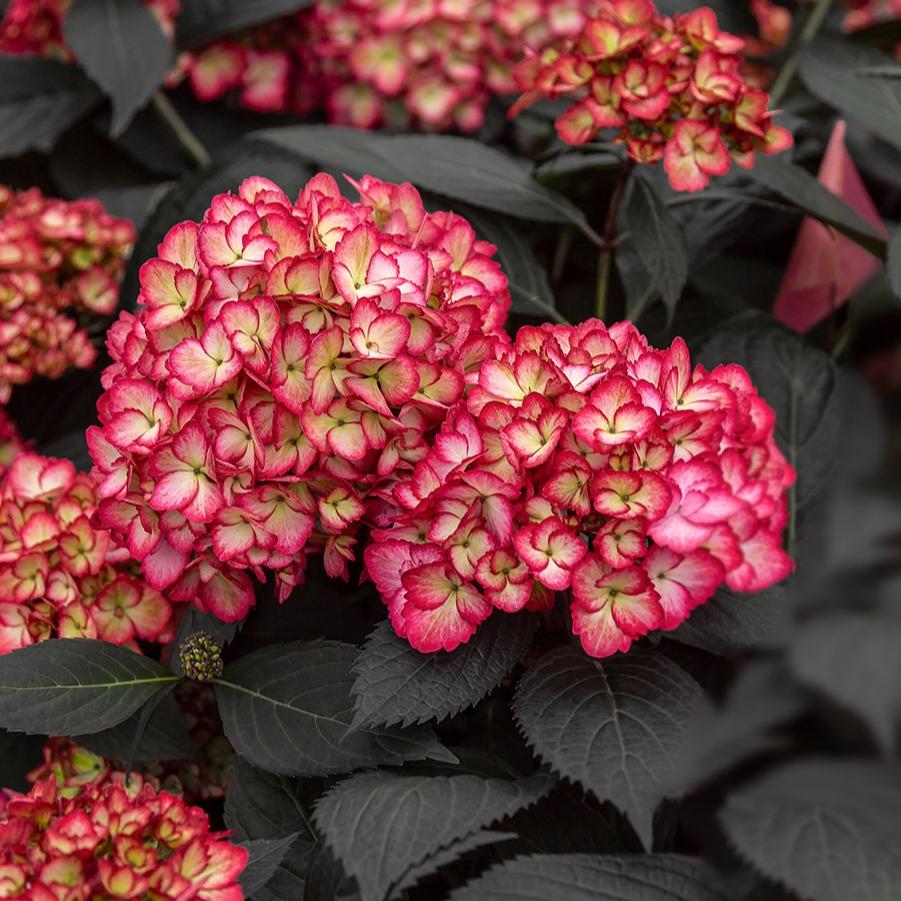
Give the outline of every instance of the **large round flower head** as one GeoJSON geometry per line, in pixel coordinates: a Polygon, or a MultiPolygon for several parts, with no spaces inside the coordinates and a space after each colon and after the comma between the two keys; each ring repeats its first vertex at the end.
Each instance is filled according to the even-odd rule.
{"type": "Polygon", "coordinates": [[[168,601],[141,578],[125,549],[118,546],[107,532],[91,523],[98,501],[96,484],[88,474],[76,473],[71,461],[21,452],[0,480],[0,654],[53,637],[90,637],[137,648],[137,639],[164,642],[171,638],[171,607],[168,601]]]}
{"type": "Polygon", "coordinates": [[[375,530],[365,554],[366,565],[388,607],[395,630],[420,651],[450,650],[468,639],[494,610],[542,609],[554,603],[554,593],[570,589],[572,626],[589,655],[601,657],[628,649],[634,639],[654,629],[672,630],[723,583],[735,591],[757,591],[785,577],[793,566],[780,541],[788,517],[784,492],[795,476],[773,440],[774,415],[740,366],[691,367],[687,348],[680,338],[667,350],[654,350],[630,322],[607,327],[596,319],[574,327],[550,325],[520,329],[513,347],[499,347],[495,359],[483,363],[478,382],[452,410],[428,452],[409,477],[391,488],[396,511],[392,528],[375,530]]]}
{"type": "Polygon", "coordinates": [[[97,356],[86,331],[80,328],[75,316],[87,314],[106,316],[116,310],[119,283],[126,256],[135,237],[132,223],[108,215],[95,200],[66,201],[46,198],[36,189],[16,193],[0,185],[0,403],[7,401],[13,385],[24,383],[36,376],[58,377],[69,366],[90,367],[97,356]]]}
{"type": "Polygon", "coordinates": [[[27,795],[8,792],[0,801],[0,896],[35,901],[130,899],[152,898],[161,901],[240,901],[245,897],[238,880],[248,861],[248,851],[225,840],[228,834],[212,832],[206,813],[139,776],[114,771],[98,757],[76,749],[66,759],[43,770],[27,795]]]}
{"type": "Polygon", "coordinates": [[[206,101],[236,90],[241,104],[258,110],[304,112],[322,103],[331,122],[366,128],[387,124],[396,127],[414,125],[433,130],[475,130],[481,125],[491,96],[516,91],[513,70],[527,47],[536,52],[578,33],[595,0],[418,0],[408,3],[373,0],[320,0],[293,17],[223,40],[182,58],[181,66],[197,96],[206,101]]]}
{"type": "Polygon", "coordinates": [[[671,184],[676,190],[694,191],[706,188],[711,176],[725,174],[733,161],[746,168],[753,166],[756,153],[775,154],[792,145],[790,132],[773,124],[767,94],[749,85],[741,75],[743,40],[719,30],[714,12],[706,6],[671,18],[659,14],[650,0],[598,0],[598,14],[587,22],[579,38],[563,49],[553,48],[523,61],[517,68],[518,85],[526,93],[511,110],[511,115],[541,97],[574,97],[574,103],[556,120],[560,138],[575,145],[593,140],[601,130],[615,130],[615,140],[626,144],[630,157],[638,163],[663,162],[671,184]]]}
{"type": "Polygon", "coordinates": [[[254,600],[247,569],[260,577],[273,570],[282,600],[302,577],[306,552],[324,552],[327,573],[346,576],[361,523],[380,521],[383,487],[407,472],[426,451],[425,441],[504,336],[510,294],[491,245],[478,240],[466,220],[447,212],[426,213],[415,188],[362,178],[357,203],[343,198],[334,179],[321,173],[310,181],[293,204],[273,182],[257,177],[244,182],[237,193],[216,196],[202,221],[175,225],[159,247],[159,255],[142,266],[138,315],[123,314],[110,331],[109,346],[114,362],[103,376],[105,391],[98,404],[101,426],[87,433],[102,497],[99,519],[123,538],[151,585],[227,620],[241,619],[254,600]]]}

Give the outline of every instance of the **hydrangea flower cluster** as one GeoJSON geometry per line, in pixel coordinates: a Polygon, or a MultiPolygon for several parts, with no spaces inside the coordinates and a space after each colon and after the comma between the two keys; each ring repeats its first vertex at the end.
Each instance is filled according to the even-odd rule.
{"type": "Polygon", "coordinates": [[[131,899],[153,898],[162,901],[241,901],[245,896],[237,880],[248,862],[248,851],[225,840],[228,834],[211,832],[208,814],[138,776],[111,771],[91,754],[67,769],[55,768],[54,773],[34,783],[27,795],[8,793],[0,799],[0,897],[36,901],[131,899]]]}
{"type": "Polygon", "coordinates": [[[168,601],[139,577],[124,548],[117,547],[107,532],[91,524],[98,501],[96,486],[88,474],[76,473],[72,462],[23,451],[0,479],[0,654],[53,637],[81,637],[98,638],[137,649],[136,639],[163,642],[171,638],[171,607],[168,601]]]}
{"type": "Polygon", "coordinates": [[[537,50],[576,35],[595,5],[594,0],[468,0],[446,4],[435,0],[406,4],[371,0],[321,0],[292,18],[256,29],[238,38],[217,41],[198,53],[185,56],[181,63],[198,98],[212,100],[234,90],[243,104],[256,110],[304,112],[323,104],[331,122],[365,128],[386,124],[397,127],[411,124],[433,130],[475,130],[481,125],[491,95],[515,92],[513,70],[527,46],[537,50]]]}
{"type": "Polygon", "coordinates": [[[469,639],[493,610],[546,609],[554,603],[554,592],[570,591],[572,628],[589,654],[600,658],[629,648],[633,640],[653,630],[673,630],[723,583],[735,591],[757,591],[787,576],[793,565],[780,540],[787,518],[786,490],[795,475],[773,440],[775,414],[754,388],[746,371],[737,365],[692,368],[685,343],[679,338],[666,350],[654,350],[630,322],[605,325],[591,319],[576,327],[549,325],[521,328],[512,347],[499,346],[495,358],[482,364],[478,382],[451,411],[425,457],[391,491],[397,510],[392,528],[374,530],[364,561],[386,604],[395,630],[421,652],[450,650],[469,639]]]}
{"type": "Polygon", "coordinates": [[[96,200],[67,201],[45,198],[37,188],[18,193],[0,185],[0,404],[8,400],[13,385],[29,381],[34,376],[58,377],[69,365],[89,367],[97,356],[86,330],[80,328],[75,317],[81,314],[104,316],[114,313],[118,299],[118,287],[127,254],[135,238],[132,223],[108,215],[96,200]]]}
{"type": "Polygon", "coordinates": [[[510,301],[506,279],[493,257],[495,247],[477,239],[471,226],[456,213],[425,213],[419,194],[410,184],[392,185],[365,176],[359,184],[360,202],[345,200],[334,179],[321,173],[309,181],[294,204],[266,178],[248,178],[236,193],[216,196],[202,221],[175,225],[159,247],[159,255],[142,266],[138,315],[124,313],[108,333],[113,363],[103,376],[105,391],[98,403],[100,424],[87,432],[101,496],[98,519],[124,542],[152,586],[231,622],[243,618],[254,600],[250,573],[274,572],[280,600],[302,579],[306,552],[323,552],[327,574],[346,577],[362,522],[380,520],[386,488],[426,454],[426,441],[499,342],[510,301]]]}
{"type": "MultiPolygon", "coordinates": [[[[9,0],[5,7],[5,13],[0,21],[0,53],[11,54],[37,54],[69,60],[73,58],[64,41],[62,31],[63,19],[73,0],[9,0]]],[[[179,0],[143,0],[149,9],[156,15],[165,33],[171,36],[174,31],[174,20],[179,8],[179,0]]]]}
{"type": "Polygon", "coordinates": [[[511,109],[511,116],[541,97],[574,97],[574,103],[557,119],[557,130],[562,140],[575,145],[593,140],[601,130],[615,129],[615,140],[625,144],[632,161],[649,164],[662,160],[672,187],[683,192],[705,189],[711,176],[727,173],[733,161],[745,168],[753,167],[756,153],[774,154],[792,146],[791,133],[773,123],[766,93],[749,85],[741,75],[743,39],[719,30],[714,12],[706,6],[671,18],[658,14],[651,0],[598,0],[598,14],[587,22],[579,38],[563,48],[550,48],[526,59],[515,69],[518,83],[524,94],[511,109]]]}

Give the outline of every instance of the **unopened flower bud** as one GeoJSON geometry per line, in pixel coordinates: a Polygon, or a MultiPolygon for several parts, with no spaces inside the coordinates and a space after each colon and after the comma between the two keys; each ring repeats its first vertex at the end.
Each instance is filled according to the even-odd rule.
{"type": "Polygon", "coordinates": [[[220,649],[213,636],[204,631],[190,635],[182,644],[180,650],[180,658],[186,676],[196,681],[206,682],[218,678],[223,673],[223,663],[220,649]]]}

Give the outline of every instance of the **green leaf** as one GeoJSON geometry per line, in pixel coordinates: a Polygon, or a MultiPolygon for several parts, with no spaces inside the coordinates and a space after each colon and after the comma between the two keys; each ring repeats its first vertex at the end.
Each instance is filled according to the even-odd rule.
{"type": "Polygon", "coordinates": [[[388,621],[381,622],[367,640],[352,668],[356,677],[352,690],[354,697],[354,726],[391,725],[399,723],[404,726],[432,719],[439,721],[479,702],[508,674],[529,647],[538,621],[529,615],[494,615],[483,625],[472,639],[452,653],[419,654],[403,639],[398,637],[388,621]]]}
{"type": "Polygon", "coordinates": [[[896,79],[881,79],[859,74],[860,70],[892,65],[892,58],[876,50],[839,39],[821,39],[808,45],[799,52],[799,71],[806,86],[819,100],[846,115],[895,147],[901,149],[901,86],[896,79]]]}
{"type": "Polygon", "coordinates": [[[626,855],[553,854],[522,857],[499,865],[451,894],[451,901],[598,901],[730,901],[714,871],[699,858],[668,854],[626,855]]]}
{"type": "Polygon", "coordinates": [[[857,713],[867,722],[885,754],[892,755],[897,747],[898,726],[901,719],[901,656],[897,653],[901,643],[901,620],[894,616],[862,613],[837,613],[812,620],[799,626],[790,650],[789,660],[796,675],[804,682],[847,709],[857,713]],[[841,663],[840,669],[835,666],[839,659],[841,663]]]}
{"type": "Polygon", "coordinates": [[[896,297],[901,298],[901,226],[894,229],[891,235],[888,246],[887,263],[887,273],[889,281],[896,297]]]}
{"type": "Polygon", "coordinates": [[[806,214],[835,229],[881,259],[886,259],[886,242],[884,237],[867,221],[802,167],[785,161],[782,157],[760,156],[751,170],[746,173],[764,186],[791,203],[806,214]]]}
{"type": "Polygon", "coordinates": [[[720,363],[737,363],[747,369],[756,387],[776,413],[776,436],[779,446],[797,471],[797,482],[791,491],[798,509],[805,507],[823,490],[834,470],[836,448],[841,437],[843,408],[845,395],[835,366],[827,354],[805,343],[793,332],[761,314],[738,317],[716,331],[703,346],[699,361],[710,368],[720,363]]]}
{"type": "Polygon", "coordinates": [[[242,872],[239,879],[242,888],[248,897],[258,897],[258,893],[272,881],[288,857],[298,836],[294,834],[276,839],[258,839],[245,841],[240,843],[250,854],[247,866],[242,872]]]}
{"type": "Polygon", "coordinates": [[[359,901],[360,895],[356,888],[356,882],[346,874],[341,864],[327,845],[320,843],[313,852],[305,886],[303,901],[359,901]]]}
{"type": "Polygon", "coordinates": [[[180,13],[176,21],[179,44],[190,46],[208,41],[212,38],[228,34],[261,23],[276,19],[311,5],[314,0],[238,0],[181,0],[180,13]]]}
{"type": "Polygon", "coordinates": [[[848,901],[853,898],[869,901],[894,901],[901,881],[901,856],[898,852],[897,824],[901,818],[901,765],[870,760],[797,761],[777,769],[728,798],[720,817],[728,838],[741,855],[770,878],[785,884],[801,897],[823,901],[848,901]]]}
{"type": "Polygon", "coordinates": [[[217,698],[225,732],[236,751],[252,763],[276,774],[304,776],[323,776],[374,765],[424,759],[455,760],[426,726],[403,731],[373,728],[349,731],[353,714],[350,692],[353,682],[351,668],[357,652],[355,647],[337,641],[294,643],[267,647],[231,663],[215,684],[217,698]]]}
{"type": "Polygon", "coordinates": [[[263,889],[255,891],[254,901],[296,901],[303,896],[308,864],[316,841],[316,836],[307,807],[308,800],[295,780],[273,775],[257,769],[238,756],[230,773],[225,799],[224,821],[240,841],[277,841],[292,837],[290,849],[263,889]]]}
{"type": "Polygon", "coordinates": [[[84,70],[111,100],[113,113],[109,134],[115,136],[121,134],[136,112],[143,107],[171,69],[174,61],[174,47],[162,30],[159,20],[142,0],[76,0],[64,16],[63,34],[67,45],[73,52],[84,70]]]}
{"type": "Polygon", "coordinates": [[[426,190],[482,207],[522,218],[548,222],[570,222],[581,227],[587,226],[584,214],[567,199],[540,184],[532,175],[531,168],[522,161],[472,139],[446,135],[382,135],[346,128],[316,125],[301,125],[256,132],[256,136],[288,149],[309,160],[342,168],[354,175],[369,174],[392,181],[409,181],[426,190]]]}
{"type": "Polygon", "coordinates": [[[0,157],[14,156],[32,149],[48,152],[62,132],[98,104],[100,98],[98,90],[78,68],[68,63],[31,56],[0,56],[0,157]]]}
{"type": "MultiPolygon", "coordinates": [[[[549,776],[539,774],[516,781],[483,778],[471,775],[449,776],[415,776],[379,771],[356,775],[338,784],[321,799],[316,808],[315,821],[328,845],[342,863],[346,872],[356,878],[363,901],[385,901],[473,846],[467,839],[479,835],[478,845],[485,836],[481,829],[534,803],[549,790],[554,782],[549,776]],[[439,849],[455,849],[439,861],[434,856],[439,849]]],[[[497,840],[496,834],[486,840],[497,840]]]]}
{"type": "Polygon", "coordinates": [[[785,645],[792,618],[792,611],[784,585],[776,585],[756,594],[740,594],[721,587],[710,601],[693,610],[689,618],[667,637],[718,655],[730,655],[753,649],[771,649],[785,645]]]}
{"type": "Polygon", "coordinates": [[[186,724],[180,707],[174,697],[168,695],[158,704],[151,715],[136,747],[134,742],[143,711],[138,711],[118,725],[100,732],[72,736],[76,741],[101,756],[128,763],[133,753],[136,761],[153,762],[164,760],[194,759],[198,754],[186,724]]]}
{"type": "Polygon", "coordinates": [[[290,196],[295,195],[309,178],[310,173],[301,166],[294,155],[261,142],[249,142],[236,145],[214,160],[210,167],[200,172],[193,172],[178,180],[160,200],[139,234],[124,275],[121,288],[122,305],[127,309],[134,309],[140,287],[138,275],[142,264],[157,255],[157,248],[171,227],[184,220],[200,221],[215,194],[236,190],[244,179],[253,175],[262,175],[274,181],[290,196]]]}
{"type": "Polygon", "coordinates": [[[773,660],[759,660],[750,664],[740,672],[721,706],[716,707],[706,696],[700,699],[686,727],[686,739],[675,761],[672,786],[681,793],[692,791],[755,755],[779,748],[786,742],[773,734],[774,730],[804,713],[808,705],[808,694],[793,681],[785,666],[773,660]]]}
{"type": "Polygon", "coordinates": [[[100,731],[117,725],[130,717],[161,688],[176,681],[178,677],[158,662],[120,646],[94,639],[57,639],[39,643],[0,656],[0,726],[15,731],[66,736],[100,731]]]}
{"type": "Polygon", "coordinates": [[[649,274],[653,285],[672,315],[688,277],[688,257],[684,238],[676,221],[649,181],[640,172],[633,178],[631,191],[625,213],[627,222],[637,254],[643,266],[649,274]]]}
{"type": "Polygon", "coordinates": [[[667,791],[674,756],[684,741],[685,724],[700,695],[700,687],[681,669],[661,653],[641,648],[600,661],[588,657],[579,649],[563,647],[550,651],[525,673],[516,689],[514,713],[523,733],[537,755],[562,775],[579,783],[602,801],[609,800],[627,815],[646,848],[651,846],[653,813],[667,791]]]}

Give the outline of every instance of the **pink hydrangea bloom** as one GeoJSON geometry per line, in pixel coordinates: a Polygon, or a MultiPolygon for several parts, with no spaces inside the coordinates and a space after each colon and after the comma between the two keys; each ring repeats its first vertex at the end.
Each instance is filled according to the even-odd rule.
{"type": "Polygon", "coordinates": [[[628,649],[634,640],[652,630],[672,630],[723,584],[738,592],[758,591],[788,576],[793,564],[781,545],[781,532],[787,521],[785,491],[795,476],[773,439],[775,416],[740,366],[693,367],[681,338],[664,350],[653,349],[631,323],[605,324],[593,319],[574,327],[551,325],[521,328],[512,347],[499,344],[464,398],[455,405],[424,456],[390,493],[396,508],[391,527],[375,529],[364,559],[398,633],[420,651],[451,650],[469,639],[494,610],[544,609],[554,603],[554,593],[569,590],[572,626],[586,651],[597,658],[628,649]]]}
{"type": "Polygon", "coordinates": [[[391,484],[408,475],[427,450],[427,441],[498,344],[508,342],[502,329],[510,302],[506,279],[493,257],[495,247],[477,239],[468,222],[451,212],[426,213],[416,189],[364,177],[358,185],[359,202],[344,199],[333,177],[314,176],[293,204],[275,184],[261,177],[244,181],[237,194],[215,196],[201,223],[183,222],[169,231],[156,257],[142,265],[138,314],[123,314],[108,334],[113,364],[103,375],[105,391],[98,404],[100,424],[87,433],[102,498],[98,519],[125,543],[151,585],[229,621],[242,618],[253,602],[251,574],[274,572],[281,600],[302,578],[306,554],[322,552],[327,573],[346,578],[362,523],[382,523],[391,484]]]}
{"type": "MultiPolygon", "coordinates": [[[[62,30],[63,20],[73,0],[9,0],[0,24],[0,53],[11,54],[35,54],[72,59],[71,53],[65,45],[62,30]]],[[[145,0],[146,4],[158,19],[164,31],[171,37],[174,32],[174,20],[179,8],[179,0],[145,0]]]]}
{"type": "Polygon", "coordinates": [[[8,400],[13,385],[25,383],[36,376],[58,377],[68,366],[91,367],[97,355],[85,329],[80,329],[75,317],[79,313],[105,317],[115,310],[118,300],[118,282],[135,235],[132,223],[107,215],[97,200],[68,201],[45,198],[37,188],[18,193],[0,185],[0,404],[8,400]]]}
{"type": "Polygon", "coordinates": [[[572,97],[574,102],[557,120],[557,130],[562,140],[575,145],[593,140],[602,130],[615,129],[615,141],[626,144],[631,159],[642,164],[662,161],[672,186],[679,191],[697,191],[707,187],[711,176],[726,174],[733,161],[745,168],[753,166],[756,153],[774,154],[792,146],[791,133],[773,124],[766,94],[747,83],[741,73],[743,39],[719,30],[714,12],[706,6],[671,18],[659,14],[651,0],[598,0],[596,14],[587,21],[578,38],[561,47],[553,46],[524,60],[516,69],[516,79],[524,94],[511,110],[511,116],[541,97],[572,97]]]}
{"type": "Polygon", "coordinates": [[[0,479],[0,654],[53,637],[93,637],[137,648],[137,639],[164,642],[171,638],[171,604],[140,578],[126,551],[115,544],[108,533],[91,522],[98,502],[96,485],[88,474],[76,473],[71,462],[22,451],[0,479]]]}
{"type": "Polygon", "coordinates": [[[248,850],[226,841],[227,833],[212,832],[207,813],[132,773],[110,772],[107,767],[93,767],[70,779],[61,769],[35,782],[27,794],[8,792],[0,799],[0,897],[40,901],[155,898],[161,901],[240,901],[245,897],[238,880],[248,861],[248,850]]]}
{"type": "Polygon", "coordinates": [[[331,122],[365,128],[412,125],[432,130],[475,130],[483,123],[486,106],[493,95],[511,93],[516,89],[512,71],[527,47],[536,52],[576,34],[595,4],[592,0],[467,0],[402,4],[374,0],[320,0],[295,16],[255,28],[242,35],[222,40],[181,58],[181,68],[199,99],[213,100],[233,91],[243,105],[256,110],[305,112],[322,105],[331,122]]]}

